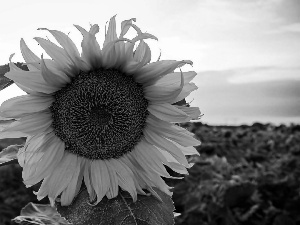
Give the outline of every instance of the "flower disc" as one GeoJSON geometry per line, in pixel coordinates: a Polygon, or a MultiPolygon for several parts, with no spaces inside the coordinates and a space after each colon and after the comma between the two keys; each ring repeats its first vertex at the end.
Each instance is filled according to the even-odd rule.
{"type": "Polygon", "coordinates": [[[134,81],[132,77],[121,73],[116,70],[107,70],[101,69],[96,71],[88,73],[82,72],[68,85],[55,93],[55,100],[52,104],[51,108],[53,120],[52,125],[56,134],[66,145],[66,150],[89,159],[103,159],[118,158],[132,150],[135,145],[143,135],[143,129],[146,122],[148,102],[144,97],[142,86],[134,81]]]}

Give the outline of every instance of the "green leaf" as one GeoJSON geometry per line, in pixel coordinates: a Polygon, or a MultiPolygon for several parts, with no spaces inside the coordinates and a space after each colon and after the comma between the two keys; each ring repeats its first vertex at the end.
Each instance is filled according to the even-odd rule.
{"type": "Polygon", "coordinates": [[[0,91],[4,89],[14,83],[13,82],[13,81],[5,77],[4,76],[5,73],[9,71],[9,67],[7,63],[6,65],[4,65],[0,66],[0,91]]]}
{"type": "Polygon", "coordinates": [[[174,208],[172,200],[169,196],[156,188],[154,188],[155,190],[161,198],[163,202],[161,202],[153,196],[138,195],[137,201],[134,204],[131,197],[127,192],[120,190],[118,197],[111,199],[103,198],[101,202],[96,206],[91,206],[88,201],[89,197],[86,188],[78,195],[73,204],[67,207],[63,207],[57,204],[57,209],[60,214],[75,225],[108,225],[112,224],[117,225],[174,225],[174,216],[173,214],[174,208]]]}
{"type": "MultiPolygon", "coordinates": [[[[4,65],[0,66],[0,91],[6,88],[15,82],[12,81],[14,80],[11,80],[4,76],[4,74],[10,71],[9,66],[7,63],[6,65],[4,65]]],[[[28,71],[28,67],[19,62],[18,62],[14,64],[16,65],[16,66],[24,70],[28,71]]]]}
{"type": "Polygon", "coordinates": [[[0,154],[0,166],[4,166],[5,165],[18,163],[17,158],[17,154],[19,150],[19,149],[23,147],[23,145],[11,145],[1,151],[0,154]]]}
{"type": "Polygon", "coordinates": [[[226,191],[224,195],[224,202],[225,206],[230,207],[235,207],[241,204],[242,204],[246,203],[244,202],[250,199],[256,188],[256,187],[254,184],[250,183],[245,183],[241,184],[229,187],[226,191]]]}
{"type": "Polygon", "coordinates": [[[47,205],[35,204],[30,202],[30,203],[25,206],[21,211],[21,215],[13,219],[14,221],[18,223],[23,223],[21,224],[28,222],[29,224],[50,225],[69,225],[70,223],[65,220],[65,219],[61,217],[54,207],[49,206],[51,205],[47,205]]]}
{"type": "Polygon", "coordinates": [[[289,216],[282,214],[277,216],[276,217],[274,221],[273,220],[273,225],[296,225],[295,221],[292,220],[289,216]]]}

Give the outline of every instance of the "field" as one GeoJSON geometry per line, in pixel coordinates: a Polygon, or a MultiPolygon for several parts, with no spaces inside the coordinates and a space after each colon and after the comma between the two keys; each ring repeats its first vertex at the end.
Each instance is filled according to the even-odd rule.
{"type": "MultiPolygon", "coordinates": [[[[197,148],[201,155],[187,158],[195,165],[189,171],[189,175],[182,180],[165,180],[169,185],[174,187],[173,200],[177,211],[180,215],[176,217],[176,224],[181,225],[241,225],[280,225],[284,224],[293,225],[300,225],[300,140],[300,125],[284,126],[275,126],[256,123],[251,126],[211,126],[199,123],[186,123],[180,125],[195,134],[198,139],[202,141],[202,145],[197,148]]],[[[10,219],[18,216],[22,207],[31,202],[46,204],[47,200],[37,201],[32,191],[37,190],[38,184],[32,188],[26,189],[22,182],[20,165],[15,164],[0,167],[0,225],[13,224],[10,219]]],[[[24,139],[7,139],[0,141],[0,150],[11,144],[24,142],[24,139]]],[[[172,176],[179,176],[170,170],[172,176]]]]}

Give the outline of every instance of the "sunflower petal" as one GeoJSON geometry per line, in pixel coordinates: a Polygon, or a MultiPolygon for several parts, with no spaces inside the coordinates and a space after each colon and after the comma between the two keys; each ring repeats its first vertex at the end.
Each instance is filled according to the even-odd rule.
{"type": "Polygon", "coordinates": [[[197,74],[195,71],[190,71],[188,72],[178,72],[170,73],[160,78],[155,84],[157,86],[163,87],[176,88],[180,85],[181,81],[181,73],[183,73],[184,80],[184,84],[188,84],[197,74]]]}
{"type": "Polygon", "coordinates": [[[172,122],[185,122],[190,120],[191,119],[186,113],[174,106],[170,104],[166,103],[158,104],[154,104],[150,103],[148,107],[148,111],[155,116],[160,119],[165,121],[172,122]]]}
{"type": "Polygon", "coordinates": [[[153,84],[162,77],[174,71],[175,69],[180,67],[186,64],[192,64],[192,62],[188,60],[177,61],[175,60],[163,60],[165,61],[160,61],[151,63],[146,65],[137,71],[134,75],[134,76],[137,81],[137,82],[142,83],[146,86],[152,84],[153,84]]]}
{"type": "Polygon", "coordinates": [[[32,90],[38,92],[49,94],[59,90],[59,87],[52,86],[45,82],[40,71],[12,71],[7,73],[3,76],[5,76],[10,79],[11,79],[17,83],[19,83],[32,90]]]}
{"type": "Polygon", "coordinates": [[[47,109],[55,99],[51,96],[42,96],[44,97],[29,95],[24,95],[22,96],[18,96],[7,100],[2,103],[0,107],[0,115],[7,117],[13,118],[17,118],[34,112],[38,112],[47,109]]]}
{"type": "Polygon", "coordinates": [[[91,172],[92,170],[91,177],[91,181],[95,191],[97,195],[97,201],[92,205],[97,205],[102,199],[106,194],[109,188],[110,180],[108,169],[105,162],[101,160],[95,160],[91,162],[91,172]]]}
{"type": "Polygon", "coordinates": [[[114,68],[118,60],[118,56],[116,50],[115,42],[109,42],[103,49],[103,67],[106,69],[114,68]]]}
{"type": "MultiPolygon", "coordinates": [[[[23,168],[24,174],[23,178],[26,185],[31,185],[35,184],[39,182],[46,177],[51,174],[62,158],[64,154],[65,144],[59,138],[52,134],[49,134],[50,138],[44,142],[44,144],[34,153],[30,159],[26,161],[26,166],[23,168]],[[35,170],[33,171],[29,171],[28,165],[35,170]],[[41,156],[36,157],[37,153],[41,156]],[[38,159],[33,158],[39,158],[38,159]]],[[[27,149],[24,154],[28,153],[27,149]]]]}
{"type": "Polygon", "coordinates": [[[140,170],[136,168],[128,158],[126,154],[124,157],[120,157],[119,160],[123,162],[127,167],[128,165],[129,171],[128,169],[129,174],[131,174],[137,191],[139,194],[146,195],[146,194],[143,190],[143,188],[146,188],[146,184],[140,179],[140,175],[142,174],[140,170]]]}
{"type": "Polygon", "coordinates": [[[194,134],[188,131],[183,128],[168,123],[162,120],[161,120],[150,114],[147,118],[147,126],[154,131],[159,135],[170,139],[177,142],[179,144],[186,147],[191,146],[196,146],[201,144],[201,142],[194,138],[193,139],[194,134]]]}
{"type": "MultiPolygon", "coordinates": [[[[177,108],[183,111],[184,112],[193,120],[199,119],[199,117],[201,113],[199,107],[189,107],[183,106],[173,105],[177,108]]],[[[188,122],[187,120],[186,122],[188,122]]]]}
{"type": "Polygon", "coordinates": [[[182,91],[184,84],[183,72],[182,74],[181,72],[181,82],[178,88],[174,90],[171,89],[166,87],[161,87],[153,85],[145,87],[144,88],[145,97],[153,103],[155,104],[169,102],[171,101],[179,95],[182,91]]]}
{"type": "Polygon", "coordinates": [[[77,58],[80,57],[79,51],[74,43],[67,35],[60,31],[55,30],[51,30],[44,28],[39,28],[39,30],[46,30],[50,32],[55,38],[59,44],[63,47],[66,52],[68,56],[72,61],[74,66],[76,67],[77,63],[77,58]]]}
{"type": "Polygon", "coordinates": [[[134,60],[135,60],[141,63],[142,67],[151,61],[151,51],[147,43],[146,43],[142,40],[141,40],[134,54],[134,60]]]}
{"type": "Polygon", "coordinates": [[[2,132],[9,132],[14,131],[21,132],[27,134],[26,136],[30,135],[34,135],[40,132],[44,132],[47,128],[51,126],[52,120],[50,111],[45,111],[47,112],[40,112],[27,115],[23,117],[19,120],[14,122],[4,129],[2,132]]]}
{"type": "Polygon", "coordinates": [[[105,31],[106,32],[105,35],[105,40],[103,46],[104,49],[108,44],[109,43],[116,40],[117,39],[116,26],[115,16],[113,16],[110,20],[107,32],[105,31]]]}
{"type": "Polygon", "coordinates": [[[45,81],[52,86],[61,88],[62,87],[69,83],[70,83],[71,80],[70,79],[66,74],[60,71],[58,71],[55,73],[49,69],[48,68],[43,59],[43,57],[42,56],[41,65],[41,73],[45,81]]]}
{"type": "MultiPolygon", "coordinates": [[[[153,189],[152,187],[156,187],[157,186],[155,182],[149,178],[148,174],[144,168],[139,163],[134,155],[133,151],[129,153],[126,156],[135,168],[137,168],[138,172],[136,175],[136,176],[143,188],[147,188],[151,193],[154,196],[160,201],[162,202],[162,200],[159,196],[153,189]]],[[[139,145],[135,146],[135,150],[139,147],[137,146],[139,145]]]]}
{"type": "Polygon", "coordinates": [[[149,128],[145,130],[145,139],[150,143],[153,145],[157,146],[157,147],[170,153],[177,161],[183,165],[188,166],[188,161],[187,161],[185,156],[181,150],[175,145],[166,139],[155,133],[155,131],[150,128],[149,128]]]}
{"type": "Polygon", "coordinates": [[[144,40],[145,39],[152,39],[157,40],[159,39],[155,36],[151,34],[147,33],[138,33],[138,35],[130,41],[134,43],[135,43],[135,42],[144,40]]]}
{"type": "MultiPolygon", "coordinates": [[[[123,69],[125,73],[130,74],[135,74],[136,70],[137,71],[144,66],[150,56],[151,58],[151,54],[146,50],[145,54],[143,56],[143,60],[139,62],[134,59],[133,51],[135,44],[135,42],[140,41],[142,42],[145,39],[149,38],[157,40],[157,38],[156,37],[152,35],[147,33],[142,33],[136,26],[136,28],[133,26],[138,32],[138,36],[134,38],[128,43],[125,44],[125,58],[127,59],[123,69]]],[[[139,52],[136,56],[136,59],[140,58],[140,56],[139,52]]],[[[139,47],[141,48],[139,51],[143,50],[143,44],[139,47]]]]}
{"type": "Polygon", "coordinates": [[[180,93],[171,103],[175,103],[180,101],[190,95],[191,92],[198,89],[198,88],[194,83],[191,83],[184,85],[184,87],[183,87],[181,92],[180,93]]]}
{"type": "Polygon", "coordinates": [[[196,148],[192,146],[188,146],[186,147],[182,146],[176,142],[169,139],[166,139],[171,142],[179,148],[184,154],[185,155],[200,155],[200,153],[195,149],[196,148]]]}
{"type": "Polygon", "coordinates": [[[46,148],[49,144],[49,141],[53,138],[54,134],[53,131],[52,133],[44,135],[45,134],[40,133],[27,139],[26,143],[23,149],[19,154],[18,152],[18,161],[22,163],[19,164],[23,167],[22,175],[24,182],[27,187],[31,186],[35,183],[29,182],[26,181],[31,178],[32,178],[32,174],[36,174],[36,167],[35,165],[41,160],[45,153],[46,148]]]}
{"type": "Polygon", "coordinates": [[[91,161],[89,160],[84,159],[85,163],[84,172],[84,182],[87,188],[88,194],[89,192],[90,200],[90,201],[94,201],[94,200],[96,197],[96,193],[91,182],[92,182],[91,179],[91,161]]]}
{"type": "MultiPolygon", "coordinates": [[[[139,161],[137,155],[139,156],[140,155],[133,153],[142,146],[139,145],[139,144],[135,147],[135,151],[132,152],[128,154],[129,158],[135,165],[139,165],[145,172],[145,175],[140,177],[144,181],[147,186],[147,188],[154,196],[158,197],[157,196],[156,192],[151,192],[154,190],[150,187],[157,187],[164,192],[169,195],[171,195],[171,192],[167,189],[169,189],[169,187],[162,179],[157,173],[150,172],[149,170],[149,166],[147,166],[147,162],[144,161],[144,162],[139,161]]],[[[157,198],[160,200],[161,200],[159,197],[157,198]]]]}
{"type": "Polygon", "coordinates": [[[27,137],[28,135],[28,134],[18,131],[1,131],[0,135],[0,139],[13,138],[27,137]]]}
{"type": "Polygon", "coordinates": [[[42,183],[38,191],[39,192],[33,192],[36,196],[37,194],[37,198],[40,202],[40,200],[47,196],[49,187],[48,184],[50,177],[51,176],[49,176],[45,178],[42,183]]]}
{"type": "Polygon", "coordinates": [[[121,30],[119,38],[123,38],[123,37],[127,32],[132,25],[132,21],[136,22],[136,18],[132,18],[132,19],[122,21],[121,24],[121,30]]]}
{"type": "Polygon", "coordinates": [[[112,159],[108,160],[115,169],[118,179],[118,183],[120,187],[130,193],[131,196],[134,202],[136,202],[137,198],[137,194],[133,179],[132,178],[133,174],[131,170],[129,169],[127,165],[118,160],[112,159]]]}
{"type": "Polygon", "coordinates": [[[77,168],[79,167],[78,156],[64,151],[64,155],[62,159],[55,169],[53,171],[47,183],[48,188],[49,186],[48,192],[48,196],[54,199],[56,199],[59,194],[67,187],[71,180],[77,168]]]}
{"type": "MultiPolygon", "coordinates": [[[[82,58],[85,62],[90,68],[88,69],[97,69],[101,67],[102,63],[102,53],[100,47],[100,46],[97,41],[95,35],[98,30],[94,28],[92,33],[88,32],[83,28],[77,25],[74,25],[81,33],[83,35],[83,39],[81,44],[82,48],[82,58]]],[[[94,25],[95,27],[98,25],[94,25]]]]}
{"type": "Polygon", "coordinates": [[[22,38],[20,42],[20,46],[23,57],[26,63],[28,63],[27,65],[30,71],[35,71],[40,69],[40,67],[39,66],[35,66],[35,64],[29,64],[33,62],[35,63],[39,63],[40,62],[40,58],[33,53],[28,47],[25,42],[23,38],[22,38]]]}
{"type": "Polygon", "coordinates": [[[15,65],[12,61],[11,61],[13,57],[15,54],[14,53],[10,55],[9,60],[10,61],[9,65],[10,71],[25,71],[15,65]]]}
{"type": "Polygon", "coordinates": [[[95,35],[99,32],[99,26],[96,24],[92,25],[91,26],[89,32],[90,34],[95,35]]]}
{"type": "Polygon", "coordinates": [[[125,48],[126,44],[122,41],[120,41],[114,44],[117,58],[115,65],[115,68],[119,70],[123,70],[122,69],[127,63],[128,59],[126,57],[126,46],[125,48]]]}
{"type": "Polygon", "coordinates": [[[118,194],[118,178],[115,169],[108,160],[106,160],[104,161],[107,167],[110,179],[110,187],[107,193],[106,194],[107,198],[110,199],[116,197],[118,194]]]}
{"type": "Polygon", "coordinates": [[[148,173],[149,179],[152,180],[156,187],[157,187],[162,191],[169,195],[170,196],[172,196],[172,192],[168,191],[172,188],[170,187],[169,187],[161,177],[155,173],[148,173]]]}
{"type": "Polygon", "coordinates": [[[62,193],[60,201],[62,206],[67,206],[71,204],[74,199],[76,195],[79,191],[81,186],[82,180],[83,169],[82,171],[83,163],[83,162],[78,156],[78,165],[75,169],[71,180],[66,188],[62,193]]]}
{"type": "Polygon", "coordinates": [[[163,154],[160,154],[156,148],[145,140],[142,140],[139,147],[134,153],[138,160],[139,161],[143,164],[143,166],[147,167],[147,171],[152,171],[160,175],[161,176],[168,178],[172,178],[165,168],[162,162],[166,163],[166,166],[168,163],[162,155],[163,154]]]}
{"type": "Polygon", "coordinates": [[[45,39],[38,37],[33,38],[37,41],[50,57],[53,59],[60,69],[69,75],[72,75],[74,71],[73,70],[74,66],[71,60],[64,49],[45,39]]]}

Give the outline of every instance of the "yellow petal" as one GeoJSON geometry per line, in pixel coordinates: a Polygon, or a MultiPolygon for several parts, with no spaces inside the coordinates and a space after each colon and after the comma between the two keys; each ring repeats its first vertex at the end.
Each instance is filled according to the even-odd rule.
{"type": "Polygon", "coordinates": [[[128,29],[132,26],[132,21],[136,22],[136,19],[134,18],[131,19],[122,21],[121,24],[121,30],[119,38],[123,38],[123,36],[127,33],[128,29]]]}
{"type": "Polygon", "coordinates": [[[81,186],[82,181],[83,169],[83,162],[78,156],[78,163],[77,168],[76,166],[71,180],[66,188],[62,193],[60,201],[62,206],[67,206],[71,204],[74,199],[76,195],[79,191],[81,186]]]}
{"type": "Polygon", "coordinates": [[[93,32],[88,32],[83,28],[77,25],[74,25],[81,33],[83,35],[83,39],[81,44],[82,48],[82,58],[87,65],[89,65],[90,68],[88,69],[97,69],[101,67],[102,65],[102,53],[100,47],[100,46],[97,41],[95,35],[97,30],[93,29],[93,32]]]}
{"type": "Polygon", "coordinates": [[[108,43],[109,43],[116,40],[117,39],[116,26],[115,16],[113,16],[110,20],[107,32],[105,30],[105,40],[103,46],[104,49],[108,43]]]}
{"type": "Polygon", "coordinates": [[[49,94],[59,90],[59,87],[48,85],[50,84],[46,83],[40,71],[12,71],[7,73],[6,72],[5,76],[10,79],[11,79],[17,83],[21,83],[20,84],[25,86],[34,91],[49,94]]]}
{"type": "Polygon", "coordinates": [[[129,193],[133,199],[134,203],[137,199],[137,194],[133,179],[132,178],[133,174],[131,170],[127,167],[127,165],[122,163],[122,161],[117,160],[112,158],[112,159],[109,160],[109,162],[115,169],[118,179],[118,183],[121,188],[129,193]]]}
{"type": "Polygon", "coordinates": [[[200,144],[201,144],[201,142],[194,138],[193,139],[194,134],[182,128],[175,125],[172,125],[164,121],[157,118],[150,114],[147,119],[147,126],[159,135],[170,139],[178,143],[183,146],[187,147],[188,146],[196,146],[200,144]]]}
{"type": "MultiPolygon", "coordinates": [[[[26,63],[31,63],[35,62],[38,63],[40,62],[40,58],[33,53],[28,47],[23,39],[23,37],[20,42],[20,46],[23,57],[26,63]]],[[[34,71],[39,70],[39,65],[38,67],[33,64],[27,64],[27,68],[28,67],[30,71],[34,71]]]]}
{"type": "Polygon", "coordinates": [[[34,113],[23,117],[19,120],[14,122],[4,129],[3,131],[6,132],[16,131],[24,133],[30,135],[34,135],[40,133],[44,131],[51,126],[52,122],[52,115],[50,111],[48,110],[49,111],[34,113]]]}
{"type": "Polygon", "coordinates": [[[51,96],[42,96],[44,97],[29,95],[22,95],[24,96],[19,96],[9,99],[5,101],[1,104],[0,109],[1,115],[12,118],[17,118],[34,112],[38,112],[47,109],[55,99],[51,96]]]}
{"type": "MultiPolygon", "coordinates": [[[[181,110],[187,114],[191,119],[195,120],[199,119],[199,117],[201,113],[199,107],[189,107],[183,106],[173,105],[177,108],[181,110]]],[[[188,122],[187,120],[186,122],[188,122]]]]}
{"type": "Polygon", "coordinates": [[[91,181],[94,189],[97,195],[97,201],[92,205],[97,205],[102,199],[106,194],[110,186],[110,179],[108,169],[105,162],[102,160],[93,160],[91,163],[91,181]]]}
{"type": "MultiPolygon", "coordinates": [[[[62,46],[73,63],[73,67],[77,67],[77,60],[80,56],[80,55],[76,46],[72,40],[67,35],[62,32],[55,30],[50,30],[45,28],[41,28],[38,30],[46,30],[50,32],[55,38],[61,46],[62,46]]],[[[79,72],[78,70],[77,72],[79,72]]]]}
{"type": "Polygon", "coordinates": [[[188,121],[191,119],[186,113],[172,105],[167,103],[155,104],[150,103],[147,109],[148,109],[149,112],[158,118],[165,121],[170,122],[183,122],[188,121]]]}
{"type": "Polygon", "coordinates": [[[69,75],[71,75],[77,70],[74,70],[74,65],[72,61],[64,49],[45,39],[38,37],[33,38],[37,41],[50,57],[53,59],[60,69],[61,70],[69,75]]]}
{"type": "Polygon", "coordinates": [[[183,86],[185,87],[183,87],[181,92],[180,93],[171,103],[175,103],[180,101],[190,95],[191,92],[198,89],[198,87],[193,83],[189,83],[185,85],[183,86]]]}
{"type": "Polygon", "coordinates": [[[72,81],[70,79],[65,73],[61,72],[63,71],[58,71],[54,72],[49,69],[45,63],[42,56],[41,65],[41,72],[44,79],[49,85],[60,88],[65,86],[72,81]]]}
{"type": "Polygon", "coordinates": [[[62,159],[55,169],[54,168],[53,172],[49,178],[48,184],[49,188],[48,196],[54,199],[67,187],[71,180],[75,172],[77,167],[79,167],[78,156],[71,153],[69,153],[65,151],[62,159]]]}
{"type": "Polygon", "coordinates": [[[175,60],[163,60],[165,61],[160,61],[151,63],[146,65],[140,69],[136,71],[134,75],[133,75],[137,82],[141,83],[144,85],[149,85],[153,84],[162,77],[174,71],[175,69],[180,67],[186,64],[192,64],[192,62],[188,60],[177,61],[175,60]]]}
{"type": "Polygon", "coordinates": [[[106,194],[107,198],[110,199],[116,197],[118,194],[118,180],[116,172],[114,168],[108,160],[104,160],[105,163],[107,167],[110,179],[110,187],[107,193],[106,194]]]}

